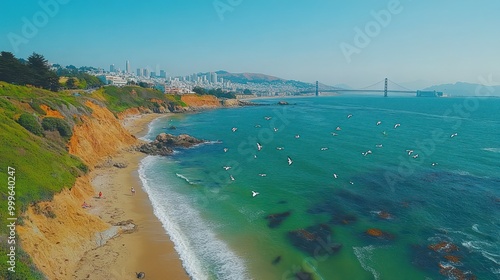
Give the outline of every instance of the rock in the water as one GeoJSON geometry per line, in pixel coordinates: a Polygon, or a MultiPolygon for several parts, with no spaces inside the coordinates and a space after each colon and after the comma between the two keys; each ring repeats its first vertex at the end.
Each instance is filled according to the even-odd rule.
{"type": "Polygon", "coordinates": [[[273,266],[274,265],[278,264],[281,260],[281,256],[277,256],[272,262],[273,266]]]}
{"type": "Polygon", "coordinates": [[[295,279],[298,280],[314,280],[313,275],[310,273],[303,270],[300,271],[295,274],[295,279]]]}
{"type": "Polygon", "coordinates": [[[366,229],[365,234],[371,237],[374,237],[378,239],[386,240],[390,240],[394,239],[394,236],[392,234],[388,233],[376,228],[371,228],[367,230],[366,229]]]}
{"type": "Polygon", "coordinates": [[[318,225],[312,226],[305,229],[300,229],[288,232],[288,237],[291,243],[296,247],[312,256],[321,255],[330,255],[337,252],[341,249],[342,245],[338,243],[331,243],[331,236],[332,232],[329,226],[324,224],[320,224],[318,225]]]}
{"type": "Polygon", "coordinates": [[[444,252],[449,253],[455,251],[459,251],[458,246],[452,243],[444,241],[438,243],[429,245],[428,248],[434,251],[439,252],[444,252]]]}
{"type": "Polygon", "coordinates": [[[289,103],[285,101],[280,101],[279,100],[278,105],[289,105],[289,103]]]}
{"type": "Polygon", "coordinates": [[[286,211],[286,212],[267,215],[266,218],[268,221],[268,226],[271,228],[275,228],[279,226],[291,213],[291,211],[286,211]]]}
{"type": "Polygon", "coordinates": [[[157,136],[155,140],[149,143],[144,144],[138,147],[138,151],[148,154],[153,155],[172,155],[174,147],[179,147],[188,148],[193,146],[204,142],[204,141],[193,137],[186,134],[182,134],[178,136],[174,136],[173,134],[162,133],[157,136]]]}

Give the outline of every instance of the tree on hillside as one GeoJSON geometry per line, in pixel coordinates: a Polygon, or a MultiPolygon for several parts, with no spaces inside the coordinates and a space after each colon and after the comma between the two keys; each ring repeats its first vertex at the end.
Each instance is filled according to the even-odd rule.
{"type": "Polygon", "coordinates": [[[28,83],[32,76],[31,70],[11,53],[3,51],[0,54],[0,80],[5,81],[9,83],[18,84],[24,85],[24,84],[28,83]]]}
{"type": "Polygon", "coordinates": [[[201,95],[206,95],[207,93],[205,89],[201,87],[197,86],[196,85],[193,89],[193,93],[194,92],[201,95]]]}
{"type": "Polygon", "coordinates": [[[77,87],[76,82],[77,82],[75,78],[71,77],[66,81],[66,87],[69,89],[76,89],[77,87]]]}
{"type": "Polygon", "coordinates": [[[28,67],[32,70],[34,74],[33,78],[32,83],[35,86],[54,91],[57,91],[59,88],[59,79],[56,73],[50,70],[50,67],[47,60],[43,57],[45,56],[35,53],[33,53],[28,59],[28,67]]]}

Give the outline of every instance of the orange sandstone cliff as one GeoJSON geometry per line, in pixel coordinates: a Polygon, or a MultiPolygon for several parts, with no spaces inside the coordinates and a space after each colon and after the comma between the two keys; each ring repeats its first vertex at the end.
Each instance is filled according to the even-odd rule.
{"type": "MultiPolygon", "coordinates": [[[[94,195],[94,190],[91,184],[91,179],[89,175],[77,178],[74,186],[55,195],[52,201],[37,203],[29,207],[25,215],[23,225],[18,226],[18,232],[23,249],[31,256],[36,266],[50,279],[72,279],[72,274],[85,252],[102,245],[118,233],[119,229],[104,222],[98,217],[89,213],[81,207],[82,201],[94,195]]],[[[124,148],[136,143],[136,138],[126,131],[115,117],[108,109],[87,101],[85,105],[93,110],[91,116],[82,116],[82,123],[73,127],[73,135],[70,140],[68,146],[70,153],[79,157],[92,169],[103,157],[111,155],[124,148]]],[[[58,114],[52,111],[53,116],[58,114]]]]}
{"type": "Polygon", "coordinates": [[[183,102],[190,107],[195,108],[211,108],[220,107],[221,105],[217,97],[210,95],[185,94],[181,96],[181,101],[183,102]]]}

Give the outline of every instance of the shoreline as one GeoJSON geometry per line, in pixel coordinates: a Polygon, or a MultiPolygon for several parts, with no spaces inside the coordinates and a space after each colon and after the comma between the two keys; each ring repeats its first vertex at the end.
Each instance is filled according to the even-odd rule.
{"type": "MultiPolygon", "coordinates": [[[[103,199],[93,197],[86,201],[93,206],[89,212],[98,216],[107,223],[114,225],[130,220],[137,226],[130,232],[124,232],[110,240],[105,245],[85,253],[84,257],[81,259],[73,276],[76,279],[137,279],[135,272],[144,272],[147,279],[190,279],[186,272],[170,238],[155,214],[147,193],[144,191],[138,172],[140,162],[146,157],[144,153],[128,150],[123,150],[112,156],[112,161],[116,163],[124,163],[126,168],[108,167],[96,168],[91,174],[93,187],[96,193],[102,191],[103,199]],[[136,192],[133,196],[131,192],[131,187],[135,187],[136,192]]],[[[131,134],[138,138],[147,134],[150,123],[159,118],[171,116],[171,114],[144,114],[124,119],[121,123],[131,134]]]]}

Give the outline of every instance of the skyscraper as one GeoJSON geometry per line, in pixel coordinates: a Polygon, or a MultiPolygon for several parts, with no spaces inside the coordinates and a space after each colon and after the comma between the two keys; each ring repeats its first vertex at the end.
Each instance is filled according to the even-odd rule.
{"type": "Polygon", "coordinates": [[[137,68],[137,69],[136,73],[138,77],[142,76],[142,72],[141,68],[137,68]]]}
{"type": "Polygon", "coordinates": [[[160,77],[162,78],[166,78],[166,71],[164,70],[160,70],[160,77]]]}
{"type": "Polygon", "coordinates": [[[130,67],[130,63],[128,59],[126,62],[126,73],[130,73],[131,72],[130,69],[131,71],[130,67]]]}
{"type": "Polygon", "coordinates": [[[112,64],[110,66],[110,72],[115,72],[116,71],[115,66],[116,65],[112,64]]]}
{"type": "Polygon", "coordinates": [[[217,73],[213,72],[211,74],[211,81],[213,84],[217,83],[217,73]]]}

